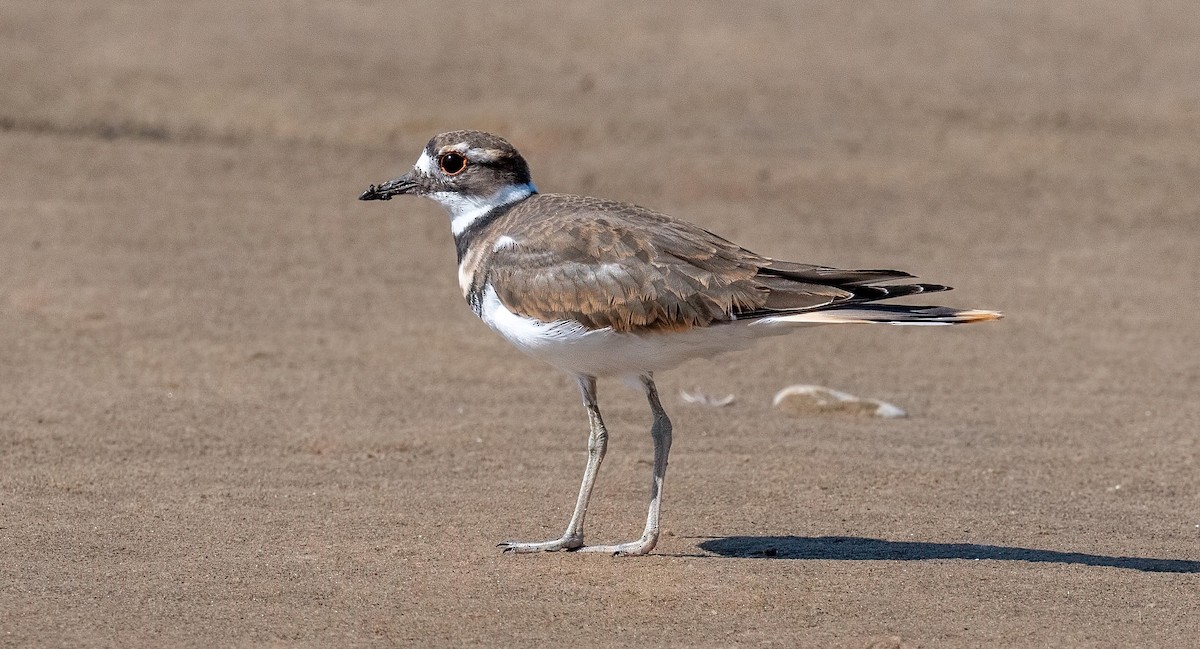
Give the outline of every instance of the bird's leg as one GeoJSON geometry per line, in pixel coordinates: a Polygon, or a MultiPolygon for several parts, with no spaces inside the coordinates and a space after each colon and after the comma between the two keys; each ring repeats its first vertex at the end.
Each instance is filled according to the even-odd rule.
{"type": "Polygon", "coordinates": [[[592,377],[579,377],[578,382],[585,406],[588,412],[590,428],[588,443],[588,456],[583,478],[574,511],[566,530],[561,538],[545,542],[505,542],[498,545],[506,552],[522,553],[581,549],[584,542],[583,528],[588,504],[599,468],[607,449],[608,434],[599,411],[597,400],[596,379],[592,377]]]}
{"type": "Polygon", "coordinates": [[[672,438],[672,424],[661,404],[652,375],[648,373],[640,378],[654,418],[651,430],[654,447],[654,462],[650,504],[643,534],[639,540],[614,545],[596,546],[584,546],[577,550],[584,552],[602,552],[623,555],[639,555],[648,554],[656,545],[660,534],[659,520],[662,491],[672,438]]]}

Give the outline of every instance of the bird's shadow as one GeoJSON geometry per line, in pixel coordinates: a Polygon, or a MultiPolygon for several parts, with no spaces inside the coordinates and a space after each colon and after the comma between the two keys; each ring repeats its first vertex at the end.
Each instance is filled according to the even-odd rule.
{"type": "Polygon", "coordinates": [[[733,536],[729,537],[699,537],[709,539],[698,544],[700,549],[722,557],[795,560],[900,561],[941,560],[988,560],[1070,564],[1128,569],[1146,572],[1179,573],[1200,573],[1200,561],[1126,556],[1112,556],[1027,548],[967,543],[950,543],[893,541],[872,538],[837,536],[810,537],[788,536],[733,536]]]}

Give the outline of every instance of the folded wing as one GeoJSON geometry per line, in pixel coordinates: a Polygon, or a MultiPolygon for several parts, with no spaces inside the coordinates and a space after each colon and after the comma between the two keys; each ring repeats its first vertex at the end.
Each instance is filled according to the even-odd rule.
{"type": "Polygon", "coordinates": [[[514,243],[493,251],[487,280],[507,309],[543,321],[573,320],[591,328],[610,327],[618,331],[684,330],[738,320],[827,309],[910,294],[946,290],[944,286],[928,284],[877,285],[881,282],[912,277],[904,272],[888,270],[848,270],[773,260],[756,254],[696,226],[635,206],[581,197],[554,196],[557,218],[527,218],[504,229],[514,243]],[[536,248],[522,242],[538,241],[536,248]],[[567,210],[562,201],[574,201],[567,210]]]}

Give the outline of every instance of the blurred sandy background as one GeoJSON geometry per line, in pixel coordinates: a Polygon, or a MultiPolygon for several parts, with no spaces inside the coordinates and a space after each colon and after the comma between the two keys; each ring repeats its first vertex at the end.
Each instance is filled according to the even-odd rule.
{"type": "MultiPolygon", "coordinates": [[[[1192,2],[646,3],[124,2],[0,3],[0,646],[1191,646],[1200,632],[1200,403],[1200,13],[1192,2]],[[357,203],[359,190],[405,171],[431,134],[457,127],[503,133],[529,158],[539,188],[624,199],[690,219],[767,255],[835,265],[900,268],[957,287],[943,302],[1006,311],[1003,323],[950,330],[829,328],[766,342],[750,353],[691,364],[659,380],[677,428],[660,545],[653,557],[501,556],[496,541],[557,536],[572,506],[586,446],[586,419],[571,380],[514,352],[470,314],[458,291],[446,217],[432,202],[357,203]],[[774,391],[800,381],[895,401],[913,415],[904,421],[788,416],[769,408],[774,391]],[[679,389],[737,394],[736,405],[719,410],[680,404],[679,389]]],[[[612,382],[600,386],[613,438],[588,522],[591,541],[623,540],[641,529],[650,464],[647,412],[639,396],[612,382]]]]}

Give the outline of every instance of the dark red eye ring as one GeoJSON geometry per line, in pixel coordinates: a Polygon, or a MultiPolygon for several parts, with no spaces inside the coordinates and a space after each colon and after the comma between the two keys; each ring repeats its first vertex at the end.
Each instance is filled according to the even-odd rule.
{"type": "Polygon", "coordinates": [[[468,166],[468,160],[463,154],[455,152],[449,152],[439,156],[438,161],[439,167],[443,174],[450,176],[455,176],[461,174],[468,166]]]}

